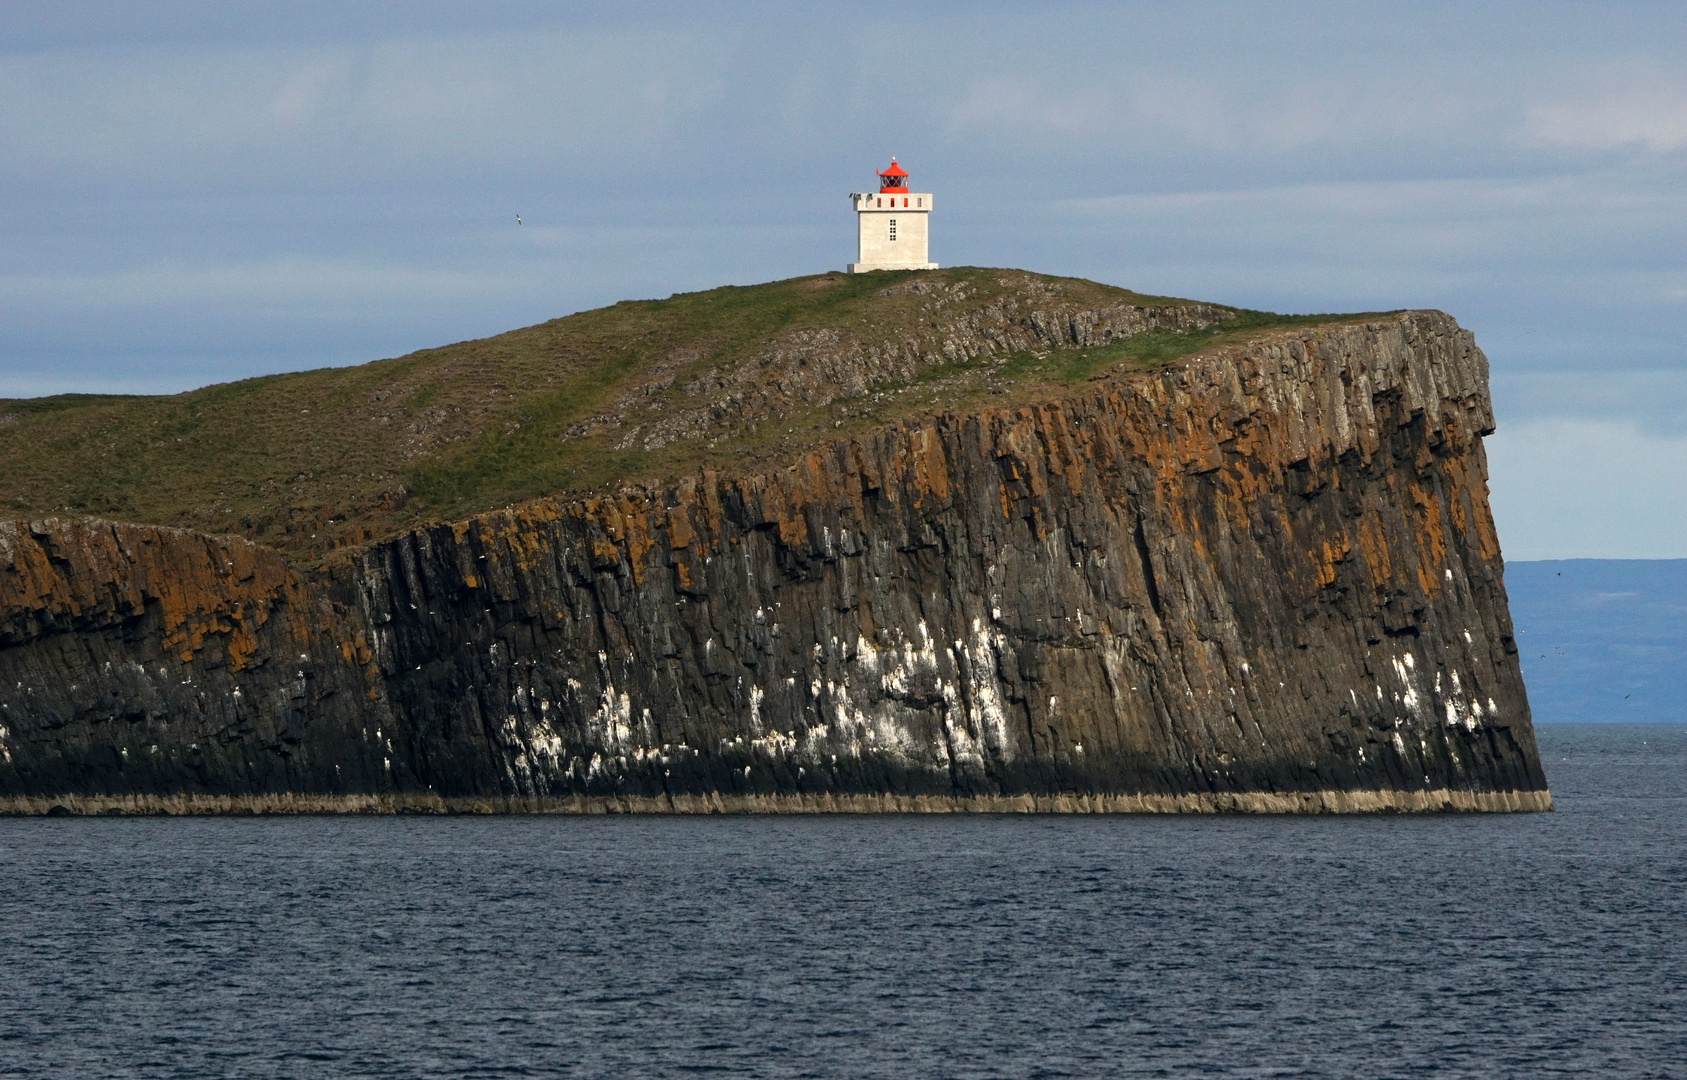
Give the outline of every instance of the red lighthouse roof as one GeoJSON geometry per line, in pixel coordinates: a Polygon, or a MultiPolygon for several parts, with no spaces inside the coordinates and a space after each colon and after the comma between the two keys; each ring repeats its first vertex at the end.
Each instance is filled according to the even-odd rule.
{"type": "Polygon", "coordinates": [[[891,190],[906,191],[906,180],[909,174],[898,166],[894,157],[889,168],[876,173],[881,179],[881,192],[891,190]]]}

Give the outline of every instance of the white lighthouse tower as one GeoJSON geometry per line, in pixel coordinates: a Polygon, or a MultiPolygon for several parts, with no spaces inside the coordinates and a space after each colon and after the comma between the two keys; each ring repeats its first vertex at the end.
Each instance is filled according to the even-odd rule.
{"type": "Polygon", "coordinates": [[[910,192],[907,183],[908,175],[893,159],[889,168],[876,174],[879,178],[878,193],[852,193],[851,198],[858,216],[858,260],[847,267],[849,274],[878,270],[913,270],[938,269],[938,264],[928,261],[928,219],[932,204],[932,194],[910,192]]]}

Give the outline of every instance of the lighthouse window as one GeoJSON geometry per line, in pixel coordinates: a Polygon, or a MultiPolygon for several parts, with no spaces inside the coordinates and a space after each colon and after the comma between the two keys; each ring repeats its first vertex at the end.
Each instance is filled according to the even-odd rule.
{"type": "Polygon", "coordinates": [[[897,238],[896,233],[896,219],[889,219],[889,240],[894,242],[897,238]]]}

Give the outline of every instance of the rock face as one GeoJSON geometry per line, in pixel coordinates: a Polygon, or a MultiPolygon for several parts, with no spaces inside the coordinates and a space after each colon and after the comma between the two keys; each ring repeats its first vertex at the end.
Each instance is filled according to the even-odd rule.
{"type": "Polygon", "coordinates": [[[0,526],[0,792],[13,810],[328,809],[1068,809],[1211,810],[1548,809],[1512,635],[1479,438],[1492,429],[1485,359],[1466,332],[1441,313],[1416,312],[1286,334],[1199,356],[1169,371],[1096,380],[1061,401],[911,422],[813,451],[787,468],[759,475],[697,474],[672,487],[577,501],[546,500],[397,537],[309,573],[246,541],[83,519],[0,526]]]}

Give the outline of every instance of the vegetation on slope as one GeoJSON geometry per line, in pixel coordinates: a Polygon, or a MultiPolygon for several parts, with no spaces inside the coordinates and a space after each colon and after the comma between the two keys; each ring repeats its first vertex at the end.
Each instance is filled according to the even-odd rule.
{"type": "Polygon", "coordinates": [[[170,396],[70,396],[0,402],[0,514],[14,518],[69,513],[233,533],[303,555],[383,536],[423,520],[458,517],[544,494],[599,488],[622,480],[658,481],[704,466],[775,458],[816,442],[923,413],[960,410],[982,401],[1031,400],[1121,366],[1151,370],[1202,349],[1289,325],[1337,321],[1325,316],[1287,317],[1146,296],[1085,281],[962,267],[943,271],[818,276],[623,303],[495,336],[358,366],[261,377],[170,396]],[[1139,310],[1156,313],[1157,326],[1100,345],[1040,334],[1043,322],[1139,310]]]}

